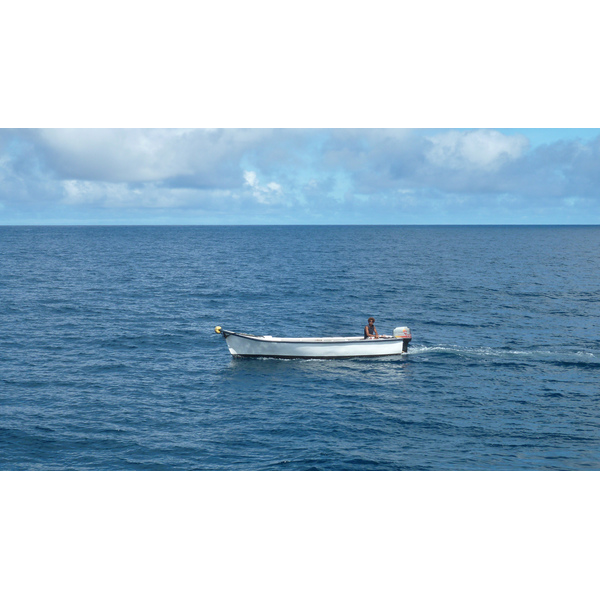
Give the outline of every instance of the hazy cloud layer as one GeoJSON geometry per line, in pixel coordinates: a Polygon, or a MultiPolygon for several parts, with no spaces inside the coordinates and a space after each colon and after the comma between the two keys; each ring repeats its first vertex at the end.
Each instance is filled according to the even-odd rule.
{"type": "Polygon", "coordinates": [[[0,223],[110,222],[237,223],[355,223],[598,222],[600,215],[600,136],[584,141],[569,137],[569,130],[561,130],[553,143],[533,146],[526,135],[489,130],[308,130],[225,129],[217,130],[52,129],[48,130],[0,130],[0,223]]]}

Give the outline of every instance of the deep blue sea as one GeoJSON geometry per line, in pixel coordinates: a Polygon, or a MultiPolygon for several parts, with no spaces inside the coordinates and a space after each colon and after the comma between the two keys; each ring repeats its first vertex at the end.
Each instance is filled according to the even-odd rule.
{"type": "Polygon", "coordinates": [[[600,226],[143,226],[137,227],[0,227],[0,469],[11,470],[599,470],[600,464],[600,226]],[[414,337],[407,356],[365,359],[319,360],[233,359],[223,338],[212,331],[217,324],[234,331],[281,336],[361,335],[368,316],[374,316],[379,333],[391,334],[395,326],[408,325],[414,337]]]}

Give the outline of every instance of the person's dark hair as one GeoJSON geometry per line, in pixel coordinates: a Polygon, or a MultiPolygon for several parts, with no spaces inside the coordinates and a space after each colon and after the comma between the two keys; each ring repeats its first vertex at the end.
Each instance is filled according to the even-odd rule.
{"type": "Polygon", "coordinates": [[[368,319],[368,322],[375,322],[375,319],[372,317],[368,319]]]}

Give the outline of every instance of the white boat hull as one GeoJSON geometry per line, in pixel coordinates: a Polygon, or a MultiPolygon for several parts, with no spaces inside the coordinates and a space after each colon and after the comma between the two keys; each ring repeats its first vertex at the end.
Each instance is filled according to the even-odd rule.
{"type": "Polygon", "coordinates": [[[251,357],[323,359],[398,355],[407,352],[407,348],[411,338],[409,334],[403,337],[381,337],[377,339],[364,339],[360,337],[314,338],[278,338],[267,336],[256,336],[220,330],[219,332],[225,337],[230,353],[237,357],[251,357]]]}

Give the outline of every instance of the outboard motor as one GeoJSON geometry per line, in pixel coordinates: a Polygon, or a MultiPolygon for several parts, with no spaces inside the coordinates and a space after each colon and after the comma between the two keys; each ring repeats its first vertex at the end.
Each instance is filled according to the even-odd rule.
{"type": "Polygon", "coordinates": [[[407,353],[408,349],[408,345],[412,338],[410,328],[406,327],[396,327],[393,332],[393,336],[396,338],[403,338],[403,346],[402,351],[407,353]]]}

